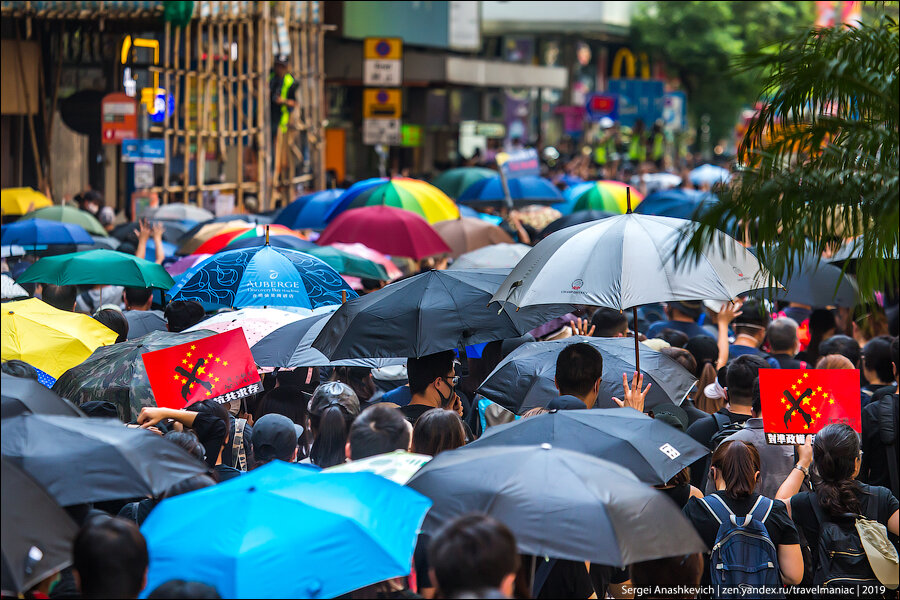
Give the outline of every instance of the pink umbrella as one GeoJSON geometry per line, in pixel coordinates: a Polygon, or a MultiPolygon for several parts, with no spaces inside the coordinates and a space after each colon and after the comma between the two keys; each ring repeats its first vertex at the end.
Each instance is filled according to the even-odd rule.
{"type": "Polygon", "coordinates": [[[372,261],[384,266],[391,280],[402,277],[403,273],[387,256],[361,243],[343,243],[337,242],[330,245],[338,249],[372,261]]]}
{"type": "Polygon", "coordinates": [[[197,264],[212,256],[211,254],[192,254],[181,258],[165,266],[165,270],[174,278],[184,273],[197,264]]]}
{"type": "Polygon", "coordinates": [[[319,240],[320,245],[327,245],[336,242],[360,242],[385,254],[408,257],[417,260],[434,255],[451,253],[450,249],[434,229],[424,218],[412,212],[390,206],[378,205],[348,210],[340,214],[325,230],[319,240]]]}
{"type": "Polygon", "coordinates": [[[272,308],[246,308],[239,310],[220,313],[212,316],[191,327],[186,331],[209,330],[221,333],[242,327],[248,346],[252,346],[273,331],[284,325],[294,322],[312,314],[311,310],[305,309],[301,312],[290,312],[272,308]]]}

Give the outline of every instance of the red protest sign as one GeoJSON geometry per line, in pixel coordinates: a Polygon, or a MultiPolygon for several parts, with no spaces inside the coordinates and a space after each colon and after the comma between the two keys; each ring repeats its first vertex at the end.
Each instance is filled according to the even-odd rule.
{"type": "Polygon", "coordinates": [[[759,376],[762,415],[767,442],[771,444],[787,444],[802,443],[805,434],[814,434],[830,423],[846,423],[859,433],[861,429],[860,377],[858,370],[838,369],[760,369],[759,376]]]}
{"type": "Polygon", "coordinates": [[[238,328],[230,331],[142,355],[150,384],[158,406],[180,409],[202,400],[212,400],[221,403],[248,396],[261,391],[260,379],[242,329],[238,328]]]}

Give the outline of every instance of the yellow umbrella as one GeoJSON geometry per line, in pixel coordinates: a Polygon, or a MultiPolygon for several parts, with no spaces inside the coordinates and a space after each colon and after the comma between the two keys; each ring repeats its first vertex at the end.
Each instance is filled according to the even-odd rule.
{"type": "Polygon", "coordinates": [[[98,347],[114,344],[118,334],[87,315],[57,309],[35,298],[2,304],[2,361],[18,359],[26,362],[55,378],[84,361],[98,347]]]}
{"type": "Polygon", "coordinates": [[[3,215],[23,215],[37,209],[47,207],[53,205],[52,201],[43,194],[29,187],[22,188],[8,188],[0,191],[0,209],[3,215]]]}

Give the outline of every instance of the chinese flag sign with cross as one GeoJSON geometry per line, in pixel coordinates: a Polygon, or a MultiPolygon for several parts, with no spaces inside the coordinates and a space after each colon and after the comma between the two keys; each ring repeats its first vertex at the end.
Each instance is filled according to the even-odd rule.
{"type": "Polygon", "coordinates": [[[859,433],[861,429],[860,376],[858,370],[844,369],[761,369],[759,375],[762,415],[767,442],[771,444],[786,444],[803,443],[803,434],[814,434],[830,423],[846,423],[859,433]]]}
{"type": "Polygon", "coordinates": [[[252,395],[261,391],[260,379],[242,328],[233,330],[142,355],[150,384],[158,406],[180,409],[202,400],[211,400],[222,403],[252,395]]]}

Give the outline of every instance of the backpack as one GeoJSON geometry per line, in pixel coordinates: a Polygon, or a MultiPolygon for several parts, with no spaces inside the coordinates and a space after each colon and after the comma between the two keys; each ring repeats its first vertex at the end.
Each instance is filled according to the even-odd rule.
{"type": "Polygon", "coordinates": [[[699,500],[720,524],[709,560],[710,580],[717,591],[713,596],[719,598],[735,598],[746,597],[745,592],[757,597],[783,597],[783,586],[778,564],[777,551],[764,524],[773,507],[773,501],[763,496],[759,497],[748,515],[741,517],[736,516],[722,499],[715,493],[699,500]],[[765,593],[759,593],[765,587],[765,593]]]}
{"type": "Polygon", "coordinates": [[[898,394],[886,394],[877,401],[879,439],[885,448],[888,466],[890,487],[891,491],[896,497],[900,488],[900,476],[898,476],[898,462],[896,446],[896,431],[898,398],[898,394]]]}
{"type": "Polygon", "coordinates": [[[732,422],[727,416],[717,412],[712,414],[717,427],[717,430],[710,440],[709,446],[710,450],[714,450],[726,439],[738,431],[744,429],[744,423],[732,422]]]}
{"type": "Polygon", "coordinates": [[[857,514],[848,513],[835,517],[829,517],[822,510],[816,497],[810,494],[809,501],[819,526],[819,538],[813,551],[814,567],[813,582],[814,586],[835,587],[881,586],[871,567],[856,526],[857,514]]]}

